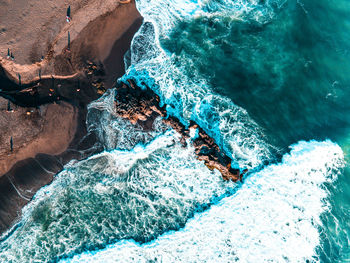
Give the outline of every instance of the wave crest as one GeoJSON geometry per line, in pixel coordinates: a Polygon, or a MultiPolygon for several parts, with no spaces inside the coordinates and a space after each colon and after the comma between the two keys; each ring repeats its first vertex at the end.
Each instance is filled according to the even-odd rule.
{"type": "Polygon", "coordinates": [[[292,262],[319,261],[316,255],[316,247],[320,245],[320,235],[317,228],[321,226],[320,215],[328,210],[327,191],[324,184],[335,180],[344,165],[344,157],[341,148],[337,145],[329,141],[319,142],[314,141],[308,142],[303,141],[291,147],[291,153],[284,155],[282,162],[278,164],[268,166],[259,172],[251,175],[234,195],[224,199],[203,213],[197,215],[186,224],[185,228],[179,231],[166,233],[153,242],[141,245],[130,240],[121,241],[97,252],[87,252],[77,256],[66,262],[152,262],[156,261],[165,262],[292,262]]]}

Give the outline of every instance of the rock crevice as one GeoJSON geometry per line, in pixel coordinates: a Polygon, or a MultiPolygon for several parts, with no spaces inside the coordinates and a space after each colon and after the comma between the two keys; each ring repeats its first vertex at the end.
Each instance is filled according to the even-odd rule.
{"type": "Polygon", "coordinates": [[[212,138],[196,123],[192,121],[187,129],[176,117],[168,116],[165,106],[160,107],[160,98],[150,88],[142,89],[135,84],[132,80],[128,80],[128,85],[122,83],[118,86],[115,98],[116,108],[116,114],[125,119],[129,119],[132,124],[138,124],[146,131],[152,130],[153,123],[157,117],[161,116],[164,123],[168,125],[178,132],[181,136],[181,143],[186,147],[186,141],[191,138],[197,156],[199,160],[204,161],[205,165],[211,170],[217,169],[225,180],[231,180],[235,181],[242,180],[243,175],[248,171],[246,170],[242,171],[231,167],[231,159],[223,152],[212,138]],[[191,129],[195,132],[196,136],[191,136],[191,129]]]}

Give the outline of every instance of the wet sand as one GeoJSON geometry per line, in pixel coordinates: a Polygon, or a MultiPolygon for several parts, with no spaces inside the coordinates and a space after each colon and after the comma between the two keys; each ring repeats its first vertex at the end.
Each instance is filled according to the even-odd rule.
{"type": "Polygon", "coordinates": [[[121,4],[117,1],[78,0],[72,5],[72,20],[69,24],[65,20],[67,1],[63,1],[59,4],[55,1],[47,0],[44,5],[53,6],[60,5],[56,9],[49,11],[42,9],[42,1],[38,0],[27,1],[33,4],[33,8],[27,10],[28,14],[19,18],[10,14],[20,12],[21,8],[26,0],[22,0],[17,3],[0,4],[0,17],[2,17],[0,27],[5,29],[0,35],[0,64],[5,70],[7,77],[17,83],[19,82],[18,74],[20,74],[22,85],[38,79],[39,69],[42,76],[67,76],[75,74],[84,75],[84,70],[87,65],[87,61],[91,61],[98,65],[108,58],[116,41],[122,37],[137,20],[140,24],[141,17],[137,10],[134,1],[127,4],[121,4]],[[14,53],[14,60],[6,59],[8,47],[14,53]],[[31,59],[33,46],[37,49],[35,59],[31,59]],[[70,49],[68,52],[68,31],[70,35],[70,49]],[[46,16],[47,23],[40,21],[46,16]],[[81,9],[75,9],[74,5],[78,5],[81,9]],[[43,55],[44,59],[40,60],[43,55]]]}
{"type": "Polygon", "coordinates": [[[38,153],[44,153],[52,155],[56,155],[65,151],[72,140],[76,130],[77,122],[77,109],[71,105],[65,102],[43,105],[38,108],[25,108],[13,106],[10,112],[7,111],[7,100],[0,98],[0,129],[2,133],[0,137],[0,174],[4,174],[17,162],[29,158],[33,158],[38,153]],[[11,137],[13,142],[13,148],[11,152],[10,143],[11,137]]]}
{"type": "Polygon", "coordinates": [[[73,159],[79,160],[103,150],[94,136],[87,132],[86,123],[87,105],[113,86],[114,81],[125,73],[123,56],[129,48],[133,36],[142,23],[142,18],[138,12],[134,2],[122,4],[117,1],[78,0],[71,4],[72,22],[66,23],[66,11],[69,1],[58,1],[46,0],[44,5],[42,0],[25,0],[13,1],[0,1],[0,125],[2,132],[0,139],[0,233],[11,227],[20,215],[22,207],[29,202],[35,193],[43,186],[51,182],[55,174],[62,170],[65,164],[73,159]],[[8,47],[14,53],[14,60],[6,58],[8,47]],[[11,101],[11,112],[7,111],[7,100],[11,101]],[[70,49],[68,52],[68,30],[70,34],[70,49]],[[13,151],[11,152],[10,141],[13,137],[13,151]],[[20,82],[18,74],[22,77],[20,82]]]}

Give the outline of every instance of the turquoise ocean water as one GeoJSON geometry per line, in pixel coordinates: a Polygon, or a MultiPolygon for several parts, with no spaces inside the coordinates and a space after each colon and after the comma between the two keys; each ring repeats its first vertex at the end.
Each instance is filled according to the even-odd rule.
{"type": "Polygon", "coordinates": [[[158,94],[170,114],[179,118],[185,125],[194,119],[208,132],[232,159],[232,165],[241,169],[249,168],[250,173],[242,184],[223,181],[217,171],[212,172],[196,159],[192,146],[182,147],[177,134],[162,124],[161,120],[156,121],[153,133],[147,133],[114,114],[114,90],[110,90],[101,98],[90,105],[87,122],[89,129],[97,134],[104,145],[105,151],[81,162],[72,162],[57,176],[52,184],[40,190],[32,202],[24,208],[23,217],[15,229],[2,237],[0,244],[0,262],[346,262],[350,262],[350,170],[348,165],[350,117],[350,2],[343,0],[334,1],[280,0],[199,1],[181,0],[137,0],[137,7],[145,19],[143,25],[133,39],[129,59],[125,61],[129,69],[120,81],[132,78],[141,86],[148,85],[158,94]]]}

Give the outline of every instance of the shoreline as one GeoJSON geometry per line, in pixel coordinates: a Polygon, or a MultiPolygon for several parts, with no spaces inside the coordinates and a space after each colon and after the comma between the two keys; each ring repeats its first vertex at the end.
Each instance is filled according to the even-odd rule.
{"type": "MultiPolygon", "coordinates": [[[[58,109],[45,118],[40,115],[34,121],[42,123],[36,134],[32,135],[31,141],[18,145],[15,139],[15,152],[20,148],[30,148],[29,152],[6,166],[1,170],[3,160],[8,161],[5,155],[1,155],[0,145],[0,234],[12,227],[21,214],[21,210],[41,187],[51,183],[55,175],[62,170],[65,164],[72,160],[81,160],[104,150],[93,133],[88,133],[86,125],[87,105],[98,98],[108,89],[116,85],[115,81],[125,73],[124,62],[124,55],[130,47],[131,42],[134,35],[140,27],[143,19],[136,9],[135,2],[131,0],[129,4],[116,5],[115,9],[102,14],[86,24],[78,34],[73,34],[69,52],[63,43],[64,39],[60,33],[43,61],[28,65],[23,65],[4,59],[0,58],[0,96],[11,101],[20,107],[22,111],[39,112],[41,108],[48,109],[54,108],[58,109]],[[57,120],[57,114],[62,107],[71,109],[60,114],[61,120],[57,120]],[[14,79],[17,74],[21,74],[21,81],[14,79]],[[56,148],[51,145],[51,141],[56,143],[56,148]],[[42,74],[38,77],[38,68],[42,74]],[[54,125],[58,122],[62,127],[54,125]]],[[[123,103],[117,107],[117,114],[129,120],[133,123],[139,123],[146,130],[152,129],[152,123],[157,116],[162,116],[164,123],[178,132],[182,137],[181,141],[185,147],[187,139],[191,138],[196,154],[199,161],[203,161],[210,171],[216,169],[222,174],[223,179],[236,181],[241,180],[246,171],[231,168],[231,159],[224,154],[212,138],[196,123],[192,123],[189,128],[184,127],[177,118],[165,118],[167,114],[165,108],[159,106],[159,97],[151,90],[143,91],[129,79],[129,86],[117,84],[118,95],[121,91],[123,103]],[[190,137],[194,130],[197,135],[196,139],[190,137]]],[[[28,128],[25,123],[12,124],[28,128]]],[[[0,120],[0,126],[5,127],[5,123],[0,120]]],[[[67,27],[73,25],[67,25],[62,28],[67,31],[67,27]]]]}
{"type": "MultiPolygon", "coordinates": [[[[87,5],[78,10],[83,15],[85,10],[91,10],[92,16],[84,18],[85,27],[80,28],[77,21],[79,16],[73,12],[73,19],[71,23],[62,25],[64,31],[68,28],[79,29],[78,33],[72,33],[71,46],[70,52],[66,52],[65,41],[61,31],[43,61],[30,64],[22,64],[0,57],[0,101],[3,101],[3,115],[13,119],[12,124],[0,119],[0,126],[8,131],[8,135],[4,136],[3,141],[8,142],[0,147],[0,233],[4,233],[15,224],[17,219],[21,216],[21,210],[32,198],[40,188],[52,182],[54,175],[61,171],[64,165],[73,159],[81,160],[103,150],[93,134],[88,134],[86,123],[87,105],[102,95],[107,89],[112,87],[115,80],[124,74],[124,66],[123,55],[130,48],[131,40],[142,23],[142,18],[136,8],[134,0],[127,4],[120,4],[114,1],[107,1],[102,9],[92,9],[98,2],[94,0],[90,0],[87,5]],[[19,116],[32,117],[31,123],[19,121],[19,116]],[[93,40],[99,37],[99,32],[110,36],[99,39],[99,46],[93,40]],[[14,137],[12,154],[9,145],[10,136],[14,137]],[[4,99],[11,101],[11,112],[7,112],[7,104],[4,99]],[[21,74],[21,83],[15,78],[21,74]],[[41,79],[37,74],[41,67],[41,79]],[[46,116],[41,111],[50,112],[46,116]],[[35,130],[32,135],[28,130],[35,130]],[[112,71],[117,68],[116,72],[112,71]]],[[[31,24],[25,30],[36,30],[31,24]]],[[[30,0],[34,3],[38,0],[30,0]]]]}

